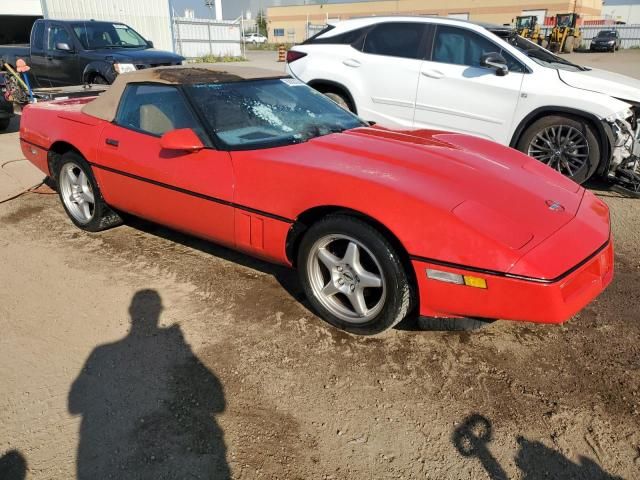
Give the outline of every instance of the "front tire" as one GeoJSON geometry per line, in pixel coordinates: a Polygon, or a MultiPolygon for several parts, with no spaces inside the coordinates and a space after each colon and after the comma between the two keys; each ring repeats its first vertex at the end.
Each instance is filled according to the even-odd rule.
{"type": "Polygon", "coordinates": [[[331,215],[311,226],[302,240],[298,253],[298,272],[307,298],[314,310],[325,320],[336,327],[355,334],[366,335],[377,334],[391,328],[406,317],[413,303],[413,292],[408,275],[396,250],[380,232],[364,221],[348,215],[331,215]]]}
{"type": "Polygon", "coordinates": [[[98,232],[121,224],[122,220],[120,216],[108,207],[104,201],[90,166],[80,155],[74,152],[67,152],[57,161],[56,178],[57,190],[65,211],[74,224],[80,229],[91,232],[98,232]]]}
{"type": "Polygon", "coordinates": [[[598,140],[591,126],[585,121],[577,117],[551,115],[538,120],[526,129],[517,144],[517,149],[555,169],[577,183],[582,184],[594,174],[600,162],[600,149],[598,140]]]}

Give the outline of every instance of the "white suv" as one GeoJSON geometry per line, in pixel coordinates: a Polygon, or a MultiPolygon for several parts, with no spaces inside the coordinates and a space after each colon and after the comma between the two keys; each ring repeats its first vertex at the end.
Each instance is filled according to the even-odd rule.
{"type": "Polygon", "coordinates": [[[618,169],[639,167],[635,155],[640,154],[638,119],[640,115],[640,81],[620,75],[578,66],[516,35],[506,35],[506,41],[480,25],[458,20],[423,17],[371,17],[344,21],[332,25],[287,53],[287,69],[290,74],[329,96],[364,119],[386,126],[451,130],[480,136],[514,147],[544,162],[581,184],[596,172],[615,178],[618,169]]]}

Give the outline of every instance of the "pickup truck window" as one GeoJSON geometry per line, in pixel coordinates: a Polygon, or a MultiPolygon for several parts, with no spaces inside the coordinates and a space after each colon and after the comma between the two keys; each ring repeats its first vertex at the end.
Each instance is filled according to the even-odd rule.
{"type": "Polygon", "coordinates": [[[64,26],[60,25],[51,25],[49,29],[48,44],[48,50],[55,50],[57,44],[61,43],[65,43],[70,46],[74,46],[70,35],[64,26]]]}
{"type": "Polygon", "coordinates": [[[86,50],[92,50],[104,48],[144,48],[148,47],[146,40],[133,29],[124,24],[104,22],[91,22],[74,23],[72,26],[74,32],[86,50]]]}
{"type": "Polygon", "coordinates": [[[42,52],[44,47],[44,38],[45,26],[44,22],[36,22],[33,27],[32,37],[31,42],[31,49],[32,53],[35,52],[42,52]]]}

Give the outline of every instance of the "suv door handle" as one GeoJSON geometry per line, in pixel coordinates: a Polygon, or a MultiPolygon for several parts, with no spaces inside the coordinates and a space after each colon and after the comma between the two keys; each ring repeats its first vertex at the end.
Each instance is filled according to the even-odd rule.
{"type": "Polygon", "coordinates": [[[108,138],[106,138],[105,141],[106,144],[111,146],[118,147],[119,145],[119,141],[114,139],[108,138]]]}
{"type": "Polygon", "coordinates": [[[430,70],[425,70],[421,71],[422,75],[430,78],[439,79],[443,78],[445,75],[444,73],[438,70],[434,70],[428,69],[430,70]]]}
{"type": "Polygon", "coordinates": [[[348,59],[343,61],[343,64],[347,66],[356,68],[362,65],[361,64],[359,61],[358,61],[354,59],[348,59]]]}

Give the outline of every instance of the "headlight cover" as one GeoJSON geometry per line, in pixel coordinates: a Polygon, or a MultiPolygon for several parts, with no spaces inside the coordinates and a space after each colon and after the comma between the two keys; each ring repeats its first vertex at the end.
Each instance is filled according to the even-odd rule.
{"type": "Polygon", "coordinates": [[[617,120],[626,120],[633,115],[633,112],[628,107],[627,109],[617,112],[606,117],[605,120],[609,123],[613,123],[617,120]]]}
{"type": "Polygon", "coordinates": [[[130,72],[136,71],[136,68],[134,64],[128,63],[114,63],[114,68],[116,72],[120,74],[130,72]]]}

